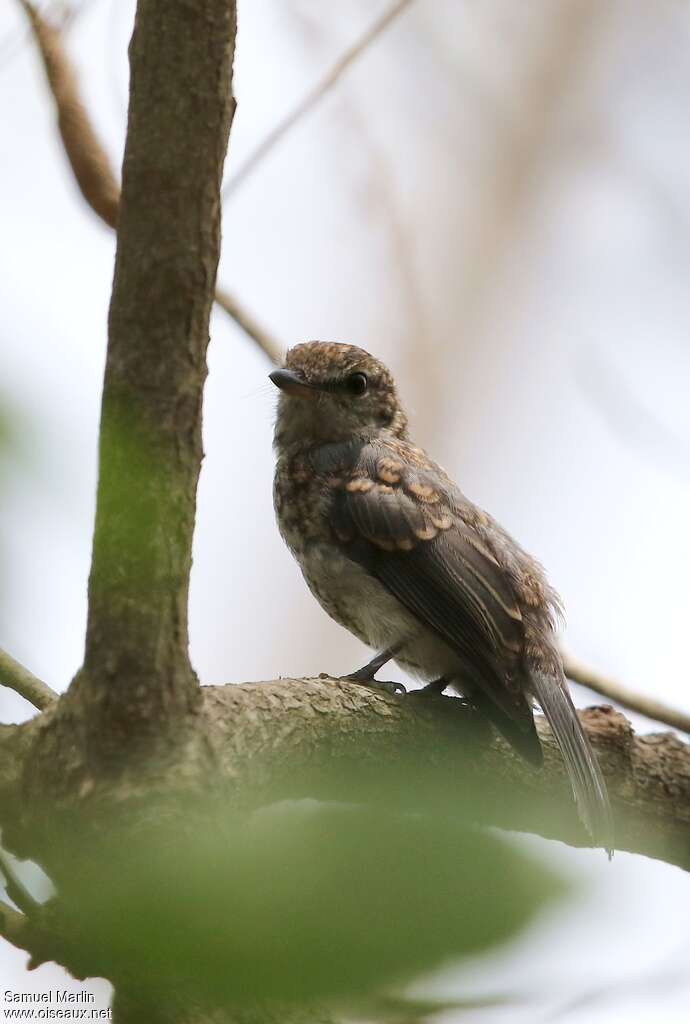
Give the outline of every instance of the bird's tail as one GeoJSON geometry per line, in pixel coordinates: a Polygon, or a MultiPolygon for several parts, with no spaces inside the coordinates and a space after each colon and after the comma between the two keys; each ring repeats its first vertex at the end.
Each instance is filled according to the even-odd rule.
{"type": "Polygon", "coordinates": [[[533,693],[541,707],[555,737],[564,760],[581,820],[596,844],[604,847],[611,858],[614,848],[614,834],[612,814],[606,785],[597,758],[583,729],[568,690],[564,677],[559,678],[537,671],[532,671],[531,678],[533,693]]]}

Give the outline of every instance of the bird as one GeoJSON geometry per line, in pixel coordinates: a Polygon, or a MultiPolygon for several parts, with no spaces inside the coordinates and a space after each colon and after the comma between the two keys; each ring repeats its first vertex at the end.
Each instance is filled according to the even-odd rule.
{"type": "Polygon", "coordinates": [[[541,707],[560,749],[581,820],[595,844],[613,852],[612,814],[604,776],[570,697],[556,636],[563,605],[541,566],[491,516],[469,500],[447,474],[411,439],[407,419],[392,373],[375,356],[352,344],[309,340],[288,350],[283,366],[268,375],[279,391],[274,436],[276,460],[273,494],[278,530],[298,563],[309,589],[329,616],[378,653],[367,665],[346,677],[374,686],[376,673],[391,660],[425,684],[424,693],[441,694],[448,686],[486,717],[524,759],[539,768],[544,758],[534,719],[534,702],[541,707]]]}

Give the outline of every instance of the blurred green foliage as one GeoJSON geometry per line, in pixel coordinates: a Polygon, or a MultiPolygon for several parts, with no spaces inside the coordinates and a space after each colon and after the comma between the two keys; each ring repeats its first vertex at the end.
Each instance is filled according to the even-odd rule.
{"type": "Polygon", "coordinates": [[[102,949],[107,958],[143,970],[151,986],[179,997],[213,1004],[254,1005],[258,1003],[355,1005],[370,994],[383,992],[458,957],[478,953],[515,935],[543,905],[565,892],[564,882],[496,835],[471,828],[445,814],[428,815],[306,800],[279,803],[228,822],[210,807],[192,834],[159,833],[156,841],[143,836],[114,853],[113,871],[104,885],[102,863],[85,864],[79,877],[79,915],[67,925],[102,949]]]}

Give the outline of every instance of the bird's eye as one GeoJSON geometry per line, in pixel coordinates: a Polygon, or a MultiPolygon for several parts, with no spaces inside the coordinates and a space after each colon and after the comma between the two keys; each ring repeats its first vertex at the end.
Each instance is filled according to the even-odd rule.
{"type": "Polygon", "coordinates": [[[351,374],[350,374],[346,380],[346,386],[349,393],[353,395],[360,396],[366,392],[368,387],[368,378],[363,372],[356,372],[351,374]]]}

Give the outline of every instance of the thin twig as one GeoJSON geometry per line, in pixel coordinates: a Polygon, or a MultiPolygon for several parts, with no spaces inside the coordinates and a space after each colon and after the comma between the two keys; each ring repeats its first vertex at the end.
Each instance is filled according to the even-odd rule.
{"type": "Polygon", "coordinates": [[[605,676],[568,655],[564,655],[565,674],[571,680],[631,711],[638,713],[652,720],[690,734],[690,715],[678,709],[669,706],[654,699],[632,691],[620,683],[605,676]]]}
{"type": "Polygon", "coordinates": [[[40,710],[48,708],[58,700],[58,694],[13,658],[5,650],[0,649],[0,684],[12,689],[40,710]]]}
{"type": "Polygon", "coordinates": [[[35,913],[40,906],[39,902],[34,898],[18,875],[5,851],[0,848],[0,869],[5,879],[5,888],[9,897],[24,914],[30,917],[35,913]]]}
{"type": "Polygon", "coordinates": [[[414,0],[395,0],[387,10],[353,43],[340,56],[325,75],[307,94],[264,138],[249,154],[225,183],[221,194],[224,200],[234,195],[239,188],[273,149],[302,118],[314,109],[326,94],[334,87],[345,72],[362,54],[414,0]]]}
{"type": "Polygon", "coordinates": [[[68,969],[74,978],[84,980],[87,976],[74,956],[75,944],[64,928],[64,924],[53,914],[45,915],[45,905],[36,904],[38,919],[18,912],[5,901],[0,898],[0,936],[16,947],[29,953],[29,960],[25,968],[30,971],[50,961],[58,962],[68,969]],[[56,922],[61,925],[59,931],[55,926],[56,922]]]}
{"type": "MultiPolygon", "coordinates": [[[[18,33],[7,33],[0,43],[0,76],[7,70],[12,62],[24,49],[33,34],[30,27],[28,32],[22,31],[18,33]]],[[[78,7],[71,6],[59,11],[59,18],[62,29],[72,28],[81,16],[94,4],[97,0],[83,0],[78,7]]]]}
{"type": "Polygon", "coordinates": [[[0,900],[0,935],[13,945],[23,949],[28,949],[29,933],[29,922],[26,916],[18,912],[11,907],[4,900],[0,900]]]}
{"type": "MultiPolygon", "coordinates": [[[[79,92],[77,78],[65,48],[60,28],[48,23],[30,0],[18,0],[28,17],[42,57],[48,80],[58,111],[58,122],[65,152],[83,197],[94,212],[111,228],[116,229],[120,195],[120,188],[103,145],[96,132],[79,92]]],[[[261,328],[235,297],[218,288],[215,298],[217,303],[273,362],[280,361],[280,344],[261,328]]]]}
{"type": "Polygon", "coordinates": [[[80,190],[89,205],[111,228],[116,226],[119,197],[119,187],[108,157],[95,131],[79,93],[77,77],[63,45],[61,29],[45,20],[30,0],[19,0],[30,22],[43,62],[48,82],[56,104],[59,129],[64,148],[80,190]]]}
{"type": "Polygon", "coordinates": [[[236,298],[232,295],[219,287],[216,287],[215,298],[216,303],[231,317],[244,333],[258,345],[273,364],[281,365],[284,348],[273,337],[251,317],[247,310],[240,306],[236,298]]]}

